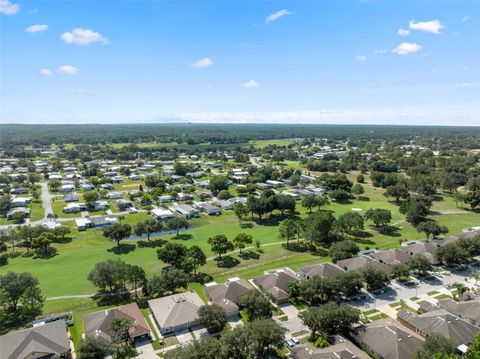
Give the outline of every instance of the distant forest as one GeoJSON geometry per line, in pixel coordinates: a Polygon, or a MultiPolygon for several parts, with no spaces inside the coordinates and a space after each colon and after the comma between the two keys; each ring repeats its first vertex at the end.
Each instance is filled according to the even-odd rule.
{"type": "Polygon", "coordinates": [[[245,144],[252,140],[263,140],[289,138],[327,138],[334,141],[342,141],[349,140],[349,144],[384,141],[395,142],[401,144],[419,138],[426,142],[441,144],[447,147],[474,148],[480,148],[480,127],[403,126],[371,125],[327,125],[259,124],[137,124],[103,125],[90,124],[86,125],[36,125],[2,124],[0,128],[0,140],[2,148],[10,148],[20,146],[41,146],[69,144],[90,144],[94,145],[124,143],[167,143],[176,142],[180,144],[193,145],[202,143],[217,144],[245,144]]]}

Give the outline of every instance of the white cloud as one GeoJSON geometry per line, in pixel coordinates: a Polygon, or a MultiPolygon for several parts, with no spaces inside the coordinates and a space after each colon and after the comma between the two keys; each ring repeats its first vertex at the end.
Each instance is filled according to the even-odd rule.
{"type": "Polygon", "coordinates": [[[193,63],[192,66],[196,68],[202,68],[209,67],[209,66],[213,65],[213,61],[209,58],[203,58],[193,63]]]}
{"type": "Polygon", "coordinates": [[[0,13],[7,15],[13,15],[19,12],[20,10],[19,4],[13,3],[9,0],[0,0],[0,13]]]}
{"type": "Polygon", "coordinates": [[[421,49],[421,45],[414,43],[412,43],[404,42],[400,44],[395,48],[392,51],[400,55],[406,55],[417,52],[421,49]]]}
{"type": "Polygon", "coordinates": [[[398,31],[398,35],[402,36],[406,36],[410,34],[410,30],[405,29],[401,28],[398,31]]]}
{"type": "Polygon", "coordinates": [[[472,19],[472,17],[467,15],[468,16],[464,16],[462,19],[463,22],[468,21],[472,19]]]}
{"type": "Polygon", "coordinates": [[[355,57],[355,61],[360,62],[365,62],[367,60],[367,56],[363,55],[360,55],[355,57]]]}
{"type": "Polygon", "coordinates": [[[60,37],[63,41],[70,44],[83,45],[87,45],[91,43],[97,42],[101,42],[105,44],[109,44],[108,39],[101,34],[90,29],[74,28],[71,32],[67,32],[63,33],[60,37]]]}
{"type": "Polygon", "coordinates": [[[30,33],[34,33],[46,31],[48,29],[48,25],[44,24],[43,25],[37,24],[36,25],[32,25],[26,28],[25,31],[25,32],[30,33]]]}
{"type": "Polygon", "coordinates": [[[290,15],[293,13],[285,9],[283,9],[267,16],[264,23],[269,24],[285,16],[290,15]]]}
{"type": "Polygon", "coordinates": [[[374,53],[377,54],[384,54],[388,52],[388,49],[386,48],[382,49],[378,49],[374,50],[374,53]]]}
{"type": "Polygon", "coordinates": [[[433,20],[431,21],[421,22],[409,21],[409,28],[412,30],[417,30],[431,33],[436,34],[440,34],[440,30],[444,27],[440,22],[439,20],[433,20]]]}
{"type": "Polygon", "coordinates": [[[243,84],[242,86],[244,86],[246,88],[255,88],[259,86],[259,84],[254,80],[249,80],[249,81],[243,84]]]}
{"type": "Polygon", "coordinates": [[[69,65],[64,65],[60,67],[57,70],[58,73],[68,75],[73,75],[80,71],[79,70],[79,69],[73,66],[69,65]]]}
{"type": "Polygon", "coordinates": [[[52,76],[52,71],[48,69],[42,68],[40,71],[40,75],[47,77],[52,76]]]}

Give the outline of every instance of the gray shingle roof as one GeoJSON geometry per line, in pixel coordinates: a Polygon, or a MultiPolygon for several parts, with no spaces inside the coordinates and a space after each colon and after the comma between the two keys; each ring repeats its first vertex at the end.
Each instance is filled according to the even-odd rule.
{"type": "Polygon", "coordinates": [[[59,358],[60,354],[68,353],[70,350],[65,321],[59,320],[44,325],[16,332],[4,335],[0,337],[0,359],[22,359],[31,356],[32,352],[39,353],[44,353],[52,358],[59,358]]]}

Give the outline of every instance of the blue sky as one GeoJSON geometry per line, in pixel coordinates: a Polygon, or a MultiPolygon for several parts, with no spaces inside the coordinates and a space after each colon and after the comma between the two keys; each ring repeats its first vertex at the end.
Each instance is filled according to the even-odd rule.
{"type": "Polygon", "coordinates": [[[258,122],[480,125],[480,2],[476,1],[135,1],[42,1],[0,0],[0,119],[2,123],[101,123],[190,121],[195,122],[258,122]]]}

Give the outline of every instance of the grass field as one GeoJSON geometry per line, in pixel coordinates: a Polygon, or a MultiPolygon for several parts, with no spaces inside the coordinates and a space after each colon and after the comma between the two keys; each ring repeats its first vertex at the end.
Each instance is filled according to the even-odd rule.
{"type": "MultiPolygon", "coordinates": [[[[49,259],[37,259],[30,257],[21,257],[10,259],[8,264],[0,268],[0,275],[10,270],[19,272],[28,270],[39,279],[44,294],[48,297],[94,293],[95,289],[86,278],[96,263],[111,258],[119,258],[128,263],[142,266],[149,276],[159,271],[163,264],[157,259],[155,247],[138,247],[134,241],[123,241],[126,245],[122,253],[116,254],[115,244],[103,237],[100,231],[92,230],[77,232],[72,222],[65,222],[72,230],[73,239],[70,243],[55,244],[59,254],[49,259]]],[[[211,260],[200,270],[214,276],[218,282],[233,276],[238,276],[248,279],[260,274],[265,270],[279,267],[288,266],[295,270],[305,265],[327,260],[327,257],[317,257],[307,253],[299,253],[286,250],[278,243],[278,217],[273,217],[261,223],[249,221],[242,226],[232,212],[216,217],[208,217],[204,215],[191,221],[191,229],[184,231],[176,240],[173,235],[163,236],[167,240],[181,242],[188,246],[199,245],[209,258],[214,256],[207,241],[210,236],[223,233],[231,240],[240,232],[246,232],[261,242],[262,249],[257,259],[254,250],[251,259],[240,258],[238,253],[232,254],[234,267],[228,268],[218,267],[215,260],[211,260]]],[[[379,234],[367,224],[364,235],[357,241],[361,248],[386,248],[399,247],[399,239],[423,239],[425,234],[418,233],[414,227],[404,220],[397,207],[383,196],[383,190],[366,187],[364,197],[369,199],[355,200],[346,204],[332,203],[324,209],[333,211],[336,216],[356,208],[362,209],[361,214],[369,208],[389,208],[392,212],[393,222],[399,230],[390,235],[379,234]]],[[[459,233],[462,229],[480,224],[480,214],[469,212],[458,213],[460,210],[451,198],[447,198],[434,204],[434,218],[440,223],[448,226],[451,234],[459,233]]],[[[124,216],[123,222],[133,224],[150,216],[146,213],[138,213],[124,216]]],[[[303,218],[308,213],[298,202],[296,217],[303,218]]]]}
{"type": "Polygon", "coordinates": [[[293,143],[293,141],[286,139],[276,139],[272,140],[255,140],[248,142],[251,144],[255,147],[258,148],[264,148],[270,145],[284,146],[288,146],[289,144],[293,143]]]}

